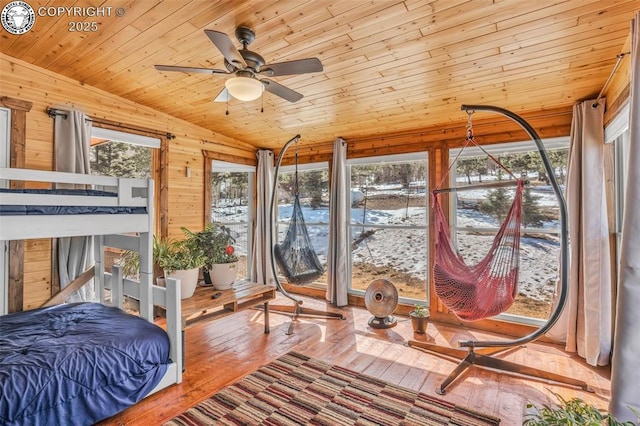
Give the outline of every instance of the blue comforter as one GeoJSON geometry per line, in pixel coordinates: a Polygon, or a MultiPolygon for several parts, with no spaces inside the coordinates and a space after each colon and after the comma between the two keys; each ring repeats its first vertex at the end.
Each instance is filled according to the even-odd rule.
{"type": "Polygon", "coordinates": [[[138,402],[158,384],[167,369],[170,343],[167,335],[160,327],[115,308],[93,303],[63,305],[12,314],[0,317],[0,424],[15,425],[62,425],[91,424],[111,416],[138,402]]]}
{"type": "MultiPolygon", "coordinates": [[[[0,204],[0,216],[32,215],[69,215],[92,214],[146,214],[148,210],[144,207],[119,207],[97,206],[64,206],[42,205],[4,205],[0,204]]],[[[117,197],[117,193],[97,190],[73,189],[18,189],[0,188],[0,193],[16,193],[39,194],[70,195],[102,197],[117,197]]]]}

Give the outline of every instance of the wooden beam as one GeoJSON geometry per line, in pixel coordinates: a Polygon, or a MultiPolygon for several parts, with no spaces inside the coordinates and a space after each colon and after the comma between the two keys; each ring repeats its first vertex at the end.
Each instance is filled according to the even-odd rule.
{"type": "Polygon", "coordinates": [[[66,299],[83,286],[90,280],[95,276],[95,267],[93,266],[84,272],[71,282],[65,287],[42,305],[41,307],[46,307],[55,305],[63,303],[66,299]]]}
{"type": "MultiPolygon", "coordinates": [[[[4,96],[0,98],[0,104],[5,107],[11,109],[10,159],[10,167],[15,168],[24,168],[26,161],[26,115],[31,109],[34,103],[4,96]]],[[[9,241],[9,255],[10,259],[9,263],[8,286],[8,312],[18,312],[23,310],[24,300],[24,241],[9,241]]],[[[18,181],[10,184],[11,188],[20,189],[24,188],[24,182],[18,181]]]]}

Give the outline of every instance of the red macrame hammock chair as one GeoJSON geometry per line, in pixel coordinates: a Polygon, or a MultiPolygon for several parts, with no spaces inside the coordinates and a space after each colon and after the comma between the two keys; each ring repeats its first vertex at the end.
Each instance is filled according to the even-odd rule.
{"type": "Polygon", "coordinates": [[[475,321],[494,316],[505,311],[512,305],[517,294],[518,286],[521,220],[522,212],[522,197],[524,181],[515,177],[509,170],[496,159],[485,151],[473,138],[472,131],[469,127],[466,143],[452,163],[442,181],[432,193],[432,202],[435,218],[435,261],[433,272],[435,292],[447,308],[451,310],[459,319],[466,321],[475,321]],[[438,196],[441,192],[451,191],[439,189],[459,156],[469,143],[473,143],[515,180],[516,192],[511,206],[486,255],[476,264],[468,265],[457,251],[452,242],[450,228],[438,196]]]}
{"type": "MultiPolygon", "coordinates": [[[[440,184],[432,193],[436,225],[436,245],[434,277],[436,293],[451,310],[461,318],[469,320],[492,316],[503,311],[509,307],[517,293],[520,222],[522,211],[522,195],[524,182],[515,178],[507,169],[485,151],[488,156],[514,178],[504,184],[491,184],[492,187],[516,185],[516,194],[512,205],[486,256],[476,265],[467,266],[454,248],[446,219],[438,198],[438,193],[459,191],[463,188],[439,189],[450,172],[451,166],[440,184]]],[[[568,267],[568,236],[566,204],[543,144],[535,130],[522,117],[502,108],[484,105],[462,105],[461,109],[469,114],[467,142],[462,149],[472,142],[484,151],[473,139],[471,128],[471,115],[476,111],[491,111],[506,116],[520,125],[535,143],[558,201],[560,216],[560,242],[561,252],[559,270],[559,293],[554,309],[547,321],[528,335],[510,340],[458,340],[459,345],[467,351],[420,341],[410,340],[407,345],[418,349],[460,359],[460,363],[436,389],[436,393],[444,395],[448,386],[473,365],[535,377],[580,387],[586,391],[594,392],[584,381],[519,364],[492,356],[503,349],[517,347],[540,338],[558,321],[567,299],[568,287],[567,271],[568,267]],[[475,349],[482,348],[482,353],[475,349]]],[[[488,185],[470,185],[463,189],[484,187],[488,185]]]]}

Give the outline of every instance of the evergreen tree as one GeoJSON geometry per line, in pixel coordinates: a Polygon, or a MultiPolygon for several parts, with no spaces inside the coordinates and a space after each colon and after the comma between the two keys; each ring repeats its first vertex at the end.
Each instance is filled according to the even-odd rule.
{"type": "Polygon", "coordinates": [[[127,178],[143,178],[150,177],[151,173],[151,148],[114,141],[108,141],[108,142],[93,146],[91,149],[90,159],[91,163],[91,172],[96,175],[111,176],[127,178]]]}
{"type": "Polygon", "coordinates": [[[538,203],[539,197],[532,194],[530,187],[525,187],[523,194],[523,201],[522,208],[523,212],[522,223],[525,227],[541,227],[545,218],[544,214],[542,212],[538,203]]]}
{"type": "Polygon", "coordinates": [[[509,193],[505,188],[498,188],[491,191],[487,194],[487,199],[483,200],[479,203],[479,208],[480,212],[490,215],[496,219],[498,223],[502,223],[512,204],[512,198],[510,198],[509,193]]]}
{"type": "Polygon", "coordinates": [[[298,176],[302,177],[301,182],[300,192],[311,198],[310,204],[313,209],[320,207],[322,203],[323,188],[326,186],[326,172],[322,170],[313,170],[298,176]]]}
{"type": "Polygon", "coordinates": [[[477,158],[476,157],[472,158],[467,158],[459,159],[456,163],[456,170],[458,175],[463,175],[467,177],[467,183],[471,185],[471,177],[477,169],[478,164],[477,158]]]}
{"type": "Polygon", "coordinates": [[[555,170],[557,179],[559,184],[564,184],[565,182],[566,169],[568,161],[568,149],[562,149],[560,150],[554,150],[548,152],[548,156],[552,165],[555,170]]]}

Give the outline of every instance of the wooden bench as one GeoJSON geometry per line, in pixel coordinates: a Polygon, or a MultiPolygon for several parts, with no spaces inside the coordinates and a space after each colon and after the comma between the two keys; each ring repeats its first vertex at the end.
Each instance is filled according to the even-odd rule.
{"type": "Polygon", "coordinates": [[[187,328],[196,321],[217,319],[247,309],[251,308],[259,304],[264,304],[264,333],[269,334],[269,314],[268,305],[269,301],[274,300],[276,293],[276,287],[271,285],[265,285],[252,282],[242,282],[234,284],[234,289],[224,290],[216,290],[212,287],[208,287],[198,286],[192,297],[187,299],[182,299],[182,322],[183,330],[187,328]],[[211,297],[218,292],[222,294],[216,298],[211,297]]]}

